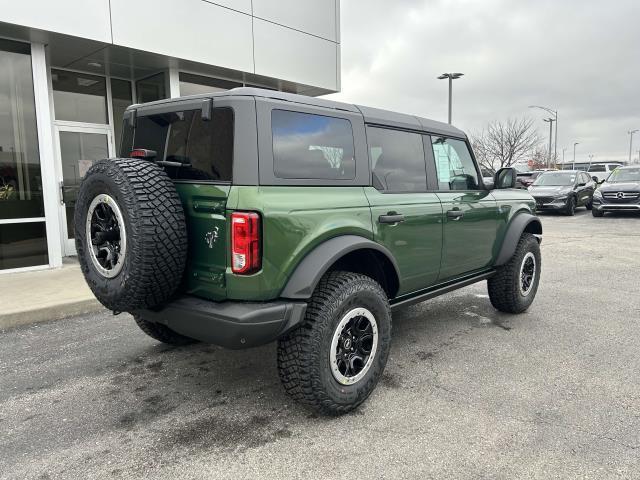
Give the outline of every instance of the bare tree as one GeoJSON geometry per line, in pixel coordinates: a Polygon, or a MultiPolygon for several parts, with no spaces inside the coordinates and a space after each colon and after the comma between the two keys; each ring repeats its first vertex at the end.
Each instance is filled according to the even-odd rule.
{"type": "Polygon", "coordinates": [[[495,172],[499,168],[511,166],[520,161],[532,156],[541,143],[541,138],[534,126],[534,120],[524,117],[516,119],[508,119],[504,121],[492,121],[480,133],[472,134],[472,143],[475,154],[482,168],[495,172]]]}

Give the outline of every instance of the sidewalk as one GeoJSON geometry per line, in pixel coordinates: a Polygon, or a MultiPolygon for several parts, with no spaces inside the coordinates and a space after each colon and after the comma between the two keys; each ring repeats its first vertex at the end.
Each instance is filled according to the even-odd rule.
{"type": "Polygon", "coordinates": [[[97,311],[103,308],[95,298],[86,284],[76,259],[66,258],[62,268],[57,269],[0,275],[0,330],[26,324],[59,319],[69,316],[97,311]]]}

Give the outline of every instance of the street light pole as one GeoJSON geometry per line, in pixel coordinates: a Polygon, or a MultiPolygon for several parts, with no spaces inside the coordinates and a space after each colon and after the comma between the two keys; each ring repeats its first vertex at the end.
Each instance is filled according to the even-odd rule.
{"type": "Polygon", "coordinates": [[[439,79],[448,79],[449,88],[448,95],[448,123],[451,124],[452,122],[452,88],[453,80],[457,79],[464,75],[463,73],[445,73],[437,77],[439,79]]]}
{"type": "Polygon", "coordinates": [[[573,149],[573,168],[575,171],[575,164],[576,150],[576,146],[580,143],[578,142],[574,142],[573,149]]]}
{"type": "Polygon", "coordinates": [[[565,152],[567,148],[566,147],[562,149],[562,162],[564,165],[565,161],[565,152]]]}
{"type": "Polygon", "coordinates": [[[552,146],[553,128],[553,121],[554,123],[556,119],[550,118],[542,120],[545,122],[548,122],[550,126],[549,140],[548,157],[548,161],[547,168],[551,168],[551,157],[552,155],[551,150],[552,146]]]}
{"type": "Polygon", "coordinates": [[[554,115],[554,121],[556,122],[555,133],[554,157],[557,161],[557,143],[558,115],[558,111],[547,107],[535,105],[530,105],[529,108],[538,108],[546,111],[554,115]]]}
{"type": "Polygon", "coordinates": [[[632,130],[628,131],[628,133],[630,136],[629,158],[629,164],[631,164],[632,151],[633,139],[633,135],[640,130],[637,129],[632,130]]]}
{"type": "Polygon", "coordinates": [[[592,160],[595,155],[593,154],[589,154],[589,167],[587,168],[590,168],[592,163],[592,160]]]}

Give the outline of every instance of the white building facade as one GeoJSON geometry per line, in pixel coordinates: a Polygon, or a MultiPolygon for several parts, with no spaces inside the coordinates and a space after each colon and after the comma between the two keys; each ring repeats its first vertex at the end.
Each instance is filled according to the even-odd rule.
{"type": "Polygon", "coordinates": [[[86,170],[98,159],[114,156],[119,142],[122,113],[129,104],[245,86],[255,86],[315,96],[340,91],[340,69],[339,0],[19,0],[0,0],[0,273],[61,266],[63,257],[75,254],[72,223],[77,188],[86,170]]]}

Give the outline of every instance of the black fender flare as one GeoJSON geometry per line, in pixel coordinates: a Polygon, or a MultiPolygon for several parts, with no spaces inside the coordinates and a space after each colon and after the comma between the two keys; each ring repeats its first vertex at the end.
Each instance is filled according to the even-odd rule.
{"type": "Polygon", "coordinates": [[[524,212],[516,214],[509,224],[500,250],[495,262],[495,266],[503,265],[508,262],[515,252],[519,240],[523,233],[527,228],[535,234],[542,234],[542,225],[538,217],[529,213],[524,212]]]}
{"type": "Polygon", "coordinates": [[[342,235],[328,240],[317,246],[302,259],[287,282],[280,296],[289,299],[306,299],[310,298],[318,283],[322,277],[335,262],[348,253],[362,249],[369,249],[377,251],[386,256],[393,266],[398,277],[401,278],[398,265],[390,251],[383,246],[369,239],[355,235],[342,235]]]}

